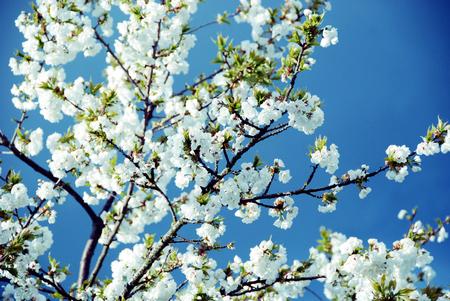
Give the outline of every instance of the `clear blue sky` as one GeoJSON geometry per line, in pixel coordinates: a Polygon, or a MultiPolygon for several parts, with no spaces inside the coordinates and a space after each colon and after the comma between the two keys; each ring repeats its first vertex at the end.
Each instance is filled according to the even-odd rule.
{"type": "MultiPolygon", "coordinates": [[[[447,0],[424,1],[414,0],[341,0],[333,2],[333,9],[326,17],[325,23],[335,25],[339,30],[339,45],[325,49],[317,49],[314,57],[318,60],[313,70],[300,78],[300,85],[319,95],[324,102],[325,125],[316,132],[329,137],[329,141],[339,146],[341,157],[339,173],[366,163],[375,168],[383,163],[385,149],[390,144],[405,144],[414,148],[427,128],[439,115],[446,120],[450,120],[450,20],[447,16],[450,4],[447,0]]],[[[408,225],[397,220],[396,215],[400,209],[419,206],[421,220],[432,222],[435,217],[450,213],[450,187],[449,178],[450,156],[438,155],[432,158],[423,158],[423,172],[408,176],[404,184],[392,183],[382,175],[370,181],[373,192],[364,200],[359,200],[355,188],[348,189],[341,194],[337,212],[329,215],[317,213],[315,200],[302,197],[296,199],[301,211],[289,231],[278,230],[271,225],[274,219],[265,217],[251,225],[244,225],[234,217],[230,217],[224,243],[227,239],[236,241],[237,253],[246,259],[250,247],[271,236],[274,241],[281,242],[287,247],[290,259],[306,257],[309,246],[314,245],[321,225],[365,240],[372,237],[385,241],[389,245],[403,234],[408,225]]],[[[20,45],[22,37],[14,25],[14,20],[21,10],[28,9],[28,0],[0,2],[2,46],[0,50],[1,109],[0,128],[12,133],[14,126],[10,119],[19,116],[10,103],[10,87],[20,79],[12,76],[7,65],[9,58],[20,45]]],[[[73,273],[77,274],[77,263],[89,231],[87,219],[74,202],[68,201],[60,210],[54,234],[55,242],[52,255],[73,267],[73,273]]],[[[307,150],[314,140],[314,136],[305,136],[293,130],[285,135],[263,145],[257,152],[269,162],[277,156],[285,161],[297,182],[303,182],[308,173],[307,150]]],[[[211,39],[218,30],[238,40],[245,38],[249,27],[215,27],[202,31],[198,36],[199,40],[191,55],[191,75],[179,79],[176,85],[181,86],[199,72],[212,69],[209,63],[215,54],[211,39]]],[[[440,244],[431,244],[427,246],[435,258],[433,266],[438,272],[437,283],[446,284],[450,283],[450,241],[440,244]]],[[[216,13],[224,10],[237,1],[209,0],[194,18],[193,23],[198,25],[215,18],[216,13]]],[[[69,64],[71,79],[79,74],[101,80],[99,76],[103,62],[92,58],[86,64],[69,64]]],[[[35,178],[25,167],[8,157],[1,156],[7,166],[13,166],[22,170],[27,182],[34,184],[35,178]]],[[[31,127],[41,126],[47,134],[53,133],[54,129],[33,117],[27,125],[31,127]]],[[[222,263],[232,257],[232,252],[227,251],[217,255],[222,263]]],[[[317,186],[327,180],[323,177],[316,180],[317,186]]],[[[64,124],[57,128],[63,131],[64,124]]],[[[40,157],[42,163],[46,158],[40,157]]]]}

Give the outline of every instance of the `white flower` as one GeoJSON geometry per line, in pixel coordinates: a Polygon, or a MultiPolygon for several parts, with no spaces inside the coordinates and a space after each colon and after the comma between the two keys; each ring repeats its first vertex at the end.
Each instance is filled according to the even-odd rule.
{"type": "Polygon", "coordinates": [[[179,171],[176,175],[175,183],[178,188],[183,189],[187,187],[188,186],[191,179],[191,176],[187,174],[186,175],[183,171],[179,171]]]}
{"type": "Polygon", "coordinates": [[[26,186],[22,183],[16,183],[12,188],[10,193],[5,193],[0,196],[0,209],[11,211],[15,209],[21,208],[31,204],[32,199],[28,198],[28,190],[26,186]]]}
{"type": "Polygon", "coordinates": [[[242,205],[240,209],[236,211],[235,216],[241,218],[243,223],[247,224],[252,223],[259,218],[261,210],[260,208],[257,204],[251,203],[249,203],[245,205],[242,205]]]}
{"type": "Polygon", "coordinates": [[[363,247],[362,246],[362,241],[359,239],[355,237],[350,237],[343,243],[339,246],[339,250],[341,253],[348,254],[352,254],[355,249],[363,247]]]}
{"type": "MultiPolygon", "coordinates": [[[[411,156],[411,151],[405,145],[399,146],[394,145],[390,145],[386,150],[387,157],[386,164],[394,164],[394,166],[390,165],[390,169],[387,171],[386,176],[388,179],[393,180],[400,183],[404,181],[405,177],[409,174],[407,165],[410,154],[411,156]]],[[[414,160],[416,166],[420,165],[420,159],[418,156],[418,161],[415,161],[416,157],[414,160]]],[[[413,170],[418,171],[418,167],[413,170]]]]}
{"type": "Polygon", "coordinates": [[[414,156],[413,160],[413,164],[411,168],[413,172],[418,172],[422,170],[421,165],[420,167],[422,160],[421,162],[421,157],[417,155],[415,156],[414,156]]]}
{"type": "Polygon", "coordinates": [[[386,154],[389,156],[387,157],[397,163],[406,163],[409,156],[411,152],[408,147],[404,146],[406,145],[398,146],[394,145],[390,145],[386,150],[386,154]]]}
{"type": "Polygon", "coordinates": [[[441,151],[443,154],[447,154],[445,153],[450,152],[450,129],[448,129],[445,137],[444,142],[441,146],[441,151]]]}
{"type": "Polygon", "coordinates": [[[309,9],[304,9],[303,13],[304,13],[305,16],[309,18],[312,14],[312,11],[309,9]]]}
{"type": "Polygon", "coordinates": [[[339,160],[340,154],[339,156],[338,148],[335,144],[331,144],[329,150],[327,146],[325,146],[320,150],[316,150],[315,152],[311,154],[311,162],[314,164],[319,164],[321,168],[326,168],[326,172],[330,174],[333,174],[338,168],[339,160]]]}
{"type": "Polygon", "coordinates": [[[393,180],[397,182],[402,183],[407,175],[409,174],[408,171],[407,166],[403,166],[398,170],[388,170],[386,174],[386,176],[389,180],[393,180]]]}
{"type": "Polygon", "coordinates": [[[284,170],[279,172],[279,181],[285,184],[289,182],[290,181],[292,177],[291,178],[290,171],[288,170],[284,170]]]}
{"type": "Polygon", "coordinates": [[[280,159],[274,159],[274,166],[282,168],[286,167],[285,166],[284,161],[280,159]]]}
{"type": "Polygon", "coordinates": [[[338,37],[338,33],[336,28],[330,26],[326,26],[323,30],[322,36],[323,36],[320,42],[320,46],[325,48],[330,46],[331,45],[336,45],[338,42],[339,41],[338,37]]]}
{"type": "Polygon", "coordinates": [[[95,197],[85,192],[83,194],[83,198],[84,202],[90,205],[94,205],[94,206],[99,204],[99,199],[98,199],[95,197]]]}
{"type": "Polygon", "coordinates": [[[403,220],[407,214],[408,212],[404,209],[403,209],[399,211],[397,217],[399,220],[403,220]]]}
{"type": "Polygon", "coordinates": [[[19,151],[20,151],[27,155],[32,156],[36,156],[42,150],[43,146],[43,130],[40,128],[38,128],[33,131],[30,134],[27,141],[21,138],[15,140],[15,145],[19,151]]]}
{"type": "Polygon", "coordinates": [[[43,182],[39,183],[39,187],[37,191],[36,190],[36,194],[40,199],[44,200],[50,200],[58,195],[57,191],[54,188],[55,184],[51,182],[45,181],[47,182],[43,182]]]}
{"type": "Polygon", "coordinates": [[[332,202],[334,203],[329,203],[325,205],[319,205],[318,207],[318,211],[322,213],[331,213],[335,211],[336,209],[336,202],[332,202]]]}
{"type": "Polygon", "coordinates": [[[298,212],[298,207],[294,206],[294,200],[289,197],[279,198],[275,200],[274,204],[282,209],[277,209],[271,208],[269,211],[269,215],[273,217],[277,217],[277,219],[274,223],[274,227],[275,226],[282,229],[287,229],[291,227],[293,222],[293,219],[297,216],[298,212]]]}
{"type": "Polygon", "coordinates": [[[27,146],[27,150],[31,157],[36,155],[42,150],[43,146],[43,130],[40,128],[35,129],[30,135],[30,142],[27,146]]]}
{"type": "Polygon", "coordinates": [[[56,150],[58,143],[59,139],[62,137],[61,134],[57,133],[53,133],[47,137],[46,146],[48,150],[52,153],[56,150]]]}
{"type": "Polygon", "coordinates": [[[429,266],[424,266],[426,267],[422,268],[422,272],[424,273],[424,278],[427,284],[430,284],[431,280],[436,276],[436,272],[429,266]]]}
{"type": "Polygon", "coordinates": [[[361,189],[359,193],[359,198],[362,199],[366,198],[366,196],[373,190],[369,187],[367,187],[362,189],[361,189]]]}
{"type": "Polygon", "coordinates": [[[308,135],[312,134],[319,127],[323,124],[324,120],[324,113],[320,107],[321,102],[318,96],[307,93],[303,98],[296,101],[292,101],[287,104],[287,108],[289,121],[289,125],[298,130],[308,135]]]}
{"type": "Polygon", "coordinates": [[[439,231],[438,234],[437,242],[440,243],[444,242],[448,237],[448,233],[447,233],[445,228],[442,226],[439,231]]]}
{"type": "Polygon", "coordinates": [[[244,265],[246,269],[253,272],[255,276],[265,279],[270,283],[274,281],[278,275],[278,269],[287,261],[286,254],[286,249],[282,246],[274,245],[272,241],[263,241],[257,246],[252,248],[250,252],[250,261],[246,262],[244,265]]]}
{"type": "Polygon", "coordinates": [[[422,142],[417,145],[416,152],[418,155],[422,155],[429,156],[436,154],[440,152],[439,144],[435,142],[424,142],[426,141],[422,142]]]}
{"type": "Polygon", "coordinates": [[[218,226],[207,223],[204,223],[198,228],[196,230],[197,235],[201,237],[207,241],[209,245],[214,245],[216,242],[217,238],[223,235],[225,231],[225,226],[222,222],[218,226]]]}

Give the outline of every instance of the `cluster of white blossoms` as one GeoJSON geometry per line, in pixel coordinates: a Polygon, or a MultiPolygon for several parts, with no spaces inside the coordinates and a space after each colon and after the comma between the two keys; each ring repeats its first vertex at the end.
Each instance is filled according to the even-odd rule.
{"type": "Polygon", "coordinates": [[[270,22],[270,11],[261,5],[261,0],[241,0],[241,6],[245,13],[242,14],[238,14],[235,18],[237,22],[246,22],[250,24],[252,28],[252,38],[256,41],[260,40],[263,33],[263,26],[270,22]]]}
{"type": "Polygon", "coordinates": [[[303,98],[296,101],[290,103],[287,108],[289,120],[289,125],[298,130],[303,132],[308,135],[313,134],[315,130],[323,124],[324,120],[324,114],[320,107],[320,99],[315,95],[311,96],[308,92],[303,98]]]}
{"type": "Polygon", "coordinates": [[[36,191],[36,195],[40,200],[41,203],[45,202],[45,206],[42,207],[42,215],[44,215],[44,218],[41,217],[36,220],[46,220],[50,224],[54,224],[56,220],[57,212],[55,208],[55,202],[60,205],[64,204],[68,195],[67,191],[66,191],[60,187],[58,187],[55,183],[47,181],[39,181],[38,185],[38,189],[36,191]]]}
{"type": "Polygon", "coordinates": [[[444,123],[439,117],[437,126],[432,126],[428,131],[426,136],[424,137],[422,142],[417,145],[416,152],[419,155],[423,155],[428,156],[437,154],[441,152],[445,154],[450,151],[450,136],[448,133],[450,130],[450,125],[446,122],[444,123]]]}
{"type": "MultiPolygon", "coordinates": [[[[423,281],[427,286],[436,274],[429,265],[433,259],[427,251],[414,243],[411,239],[405,238],[395,242],[390,250],[383,243],[373,239],[368,239],[368,247],[364,246],[362,241],[354,237],[349,238],[339,233],[332,233],[322,230],[323,238],[318,248],[311,248],[308,260],[301,262],[295,259],[291,266],[287,265],[287,252],[283,246],[275,244],[270,240],[264,241],[250,250],[249,260],[244,262],[236,255],[224,270],[216,269],[217,263],[189,246],[186,253],[180,256],[181,268],[188,282],[184,288],[176,295],[181,300],[191,300],[202,297],[223,300],[231,300],[245,294],[246,298],[253,298],[265,291],[265,297],[274,300],[284,300],[303,296],[305,289],[314,278],[325,283],[325,296],[330,299],[347,300],[369,300],[391,296],[421,300],[431,300],[421,288],[423,281]]],[[[155,287],[165,284],[163,292],[174,290],[172,280],[163,275],[155,287]]],[[[449,297],[450,292],[442,291],[435,299],[442,301],[449,297]]],[[[171,261],[176,256],[169,256],[171,261]]],[[[129,260],[124,257],[122,261],[129,260]]]]}
{"type": "Polygon", "coordinates": [[[291,281],[282,282],[283,277],[291,280],[295,277],[312,275],[316,276],[314,268],[309,268],[296,259],[291,266],[287,266],[287,253],[284,247],[267,240],[250,249],[249,261],[244,261],[236,255],[225,269],[216,269],[216,261],[206,258],[189,247],[182,257],[182,270],[188,281],[188,285],[177,294],[177,300],[202,300],[202,298],[209,298],[213,300],[238,300],[244,295],[250,299],[255,297],[262,292],[266,293],[265,297],[271,300],[284,300],[288,298],[295,298],[303,295],[303,289],[311,282],[306,280],[297,282],[291,281]],[[275,288],[270,291],[268,284],[275,288]]]}
{"type": "Polygon", "coordinates": [[[386,176],[389,180],[393,180],[397,182],[403,182],[405,178],[408,174],[408,163],[409,157],[411,153],[410,149],[404,145],[401,146],[391,145],[386,149],[387,158],[385,163],[390,164],[390,169],[387,171],[386,176]]]}
{"type": "Polygon", "coordinates": [[[446,122],[444,123],[439,117],[437,126],[432,126],[428,131],[422,142],[417,145],[416,151],[413,154],[408,147],[404,145],[402,146],[390,145],[386,151],[387,156],[386,160],[386,164],[389,168],[386,174],[387,178],[401,183],[409,173],[407,168],[410,167],[413,172],[417,172],[421,170],[421,159],[420,155],[428,156],[437,154],[441,152],[444,154],[450,150],[450,139],[448,134],[450,127],[446,122]]]}
{"type": "Polygon", "coordinates": [[[15,140],[15,145],[19,151],[30,156],[35,156],[39,154],[39,153],[43,148],[43,131],[41,128],[37,128],[27,135],[27,133],[23,134],[22,133],[18,133],[19,138],[15,140]]]}
{"type": "Polygon", "coordinates": [[[25,207],[35,205],[35,201],[28,194],[28,190],[23,183],[18,182],[18,175],[10,175],[8,176],[9,182],[0,191],[0,211],[2,215],[0,222],[0,247],[1,251],[0,260],[1,265],[0,272],[0,278],[5,279],[12,279],[13,281],[4,287],[2,295],[4,300],[45,300],[44,296],[40,294],[38,288],[39,284],[37,279],[29,277],[30,271],[38,273],[40,266],[37,260],[48,251],[53,242],[52,234],[48,228],[40,225],[37,220],[47,220],[45,210],[39,213],[34,211],[24,216],[21,222],[15,220],[13,212],[17,212],[25,207]]]}
{"type": "Polygon", "coordinates": [[[206,243],[210,245],[214,245],[219,237],[223,235],[225,232],[226,227],[224,223],[222,222],[213,222],[209,223],[205,223],[200,226],[196,231],[197,235],[203,239],[204,239],[206,243]]]}
{"type": "Polygon", "coordinates": [[[448,233],[445,228],[445,225],[450,223],[450,217],[448,216],[443,220],[437,218],[437,228],[430,225],[425,225],[422,221],[418,220],[414,222],[414,220],[417,214],[417,208],[415,208],[409,212],[407,210],[403,209],[398,212],[397,218],[401,220],[405,219],[410,222],[410,226],[408,236],[416,241],[423,244],[429,241],[433,242],[436,241],[440,243],[444,242],[448,237],[448,233]]]}
{"type": "Polygon", "coordinates": [[[269,215],[273,217],[277,217],[277,219],[274,223],[274,227],[275,226],[282,229],[287,229],[291,227],[294,219],[298,214],[298,207],[294,206],[295,203],[293,199],[289,197],[285,197],[283,198],[279,198],[275,200],[274,205],[276,207],[269,210],[269,215]]]}
{"type": "Polygon", "coordinates": [[[68,194],[65,190],[62,189],[57,187],[54,182],[45,181],[41,181],[38,188],[36,192],[36,195],[42,200],[50,200],[55,199],[59,204],[63,204],[65,201],[68,194]]]}
{"type": "Polygon", "coordinates": [[[320,146],[320,148],[316,146],[316,150],[311,153],[311,163],[317,164],[322,168],[326,169],[326,172],[333,175],[338,168],[340,154],[339,156],[338,148],[335,144],[331,144],[329,148],[325,145],[320,146]]]}
{"type": "MultiPolygon", "coordinates": [[[[369,165],[363,164],[360,168],[353,170],[348,170],[344,176],[344,179],[348,181],[354,181],[356,182],[359,189],[359,198],[362,199],[366,198],[367,196],[372,190],[371,188],[366,186],[365,182],[368,174],[369,169],[369,165]]],[[[337,187],[332,190],[335,194],[343,189],[341,188],[343,187],[337,187]]],[[[333,179],[330,183],[330,184],[334,183],[337,183],[337,178],[333,178],[333,179]]]]}
{"type": "Polygon", "coordinates": [[[92,56],[98,53],[102,48],[96,41],[90,18],[79,12],[81,11],[86,13],[91,10],[91,3],[80,1],[59,5],[55,0],[41,0],[33,7],[35,14],[22,13],[16,20],[16,25],[26,40],[23,44],[23,50],[34,61],[43,61],[47,64],[53,66],[67,63],[75,59],[76,55],[81,52],[86,56],[92,56]],[[38,17],[40,22],[35,22],[38,17]]]}
{"type": "Polygon", "coordinates": [[[255,276],[260,278],[265,279],[269,282],[274,282],[278,275],[278,271],[281,266],[287,261],[286,255],[286,249],[282,246],[276,245],[270,240],[266,241],[262,241],[258,246],[254,247],[250,250],[250,260],[244,263],[245,270],[251,271],[255,276]]]}
{"type": "Polygon", "coordinates": [[[186,85],[185,89],[175,90],[177,76],[189,71],[188,56],[196,41],[195,32],[204,26],[193,27],[190,20],[201,0],[95,0],[37,0],[31,13],[23,12],[15,23],[25,38],[22,51],[9,61],[12,72],[24,80],[11,88],[13,105],[24,114],[11,141],[0,131],[0,144],[41,175],[36,191],[26,187],[13,170],[1,179],[6,183],[0,193],[0,277],[8,282],[1,293],[4,299],[43,301],[48,297],[75,300],[287,300],[303,296],[305,287],[315,280],[324,282],[326,297],[341,300],[368,300],[377,297],[387,289],[420,300],[427,300],[415,284],[420,280],[413,270],[418,267],[431,281],[430,255],[416,244],[448,237],[443,224],[433,232],[416,222],[405,239],[395,243],[392,251],[373,239],[365,249],[360,240],[329,233],[320,247],[310,250],[310,258],[287,265],[287,249],[268,239],[250,250],[249,261],[237,257],[223,269],[212,257],[213,252],[232,247],[232,243],[222,244],[227,227],[224,210],[229,210],[245,224],[255,222],[265,211],[274,219],[273,226],[283,229],[291,228],[300,210],[295,196],[312,197],[320,202],[318,211],[331,212],[336,209],[337,195],[346,185],[358,186],[360,199],[372,192],[367,179],[385,170],[389,179],[402,182],[410,169],[420,171],[420,155],[449,152],[448,125],[440,122],[432,128],[413,154],[406,146],[389,146],[384,166],[372,173],[367,164],[336,177],[340,155],[336,144],[327,145],[326,138],[317,138],[309,156],[313,168],[305,182],[294,179],[282,160],[261,158],[253,154],[257,145],[292,128],[306,135],[315,134],[325,121],[320,97],[297,87],[296,79],[314,66],[314,48],[334,46],[339,42],[337,28],[323,25],[324,13],[332,8],[326,0],[285,0],[278,9],[263,6],[261,0],[241,0],[235,13],[221,15],[218,23],[229,23],[228,16],[251,26],[251,39],[234,44],[230,38],[219,35],[217,41],[216,71],[186,85]],[[91,219],[92,231],[81,260],[78,281],[72,290],[66,290],[68,269],[50,257],[48,270],[39,264],[39,257],[47,252],[52,243],[51,231],[41,223],[55,224],[58,205],[67,199],[77,202],[91,219]],[[67,63],[100,53],[101,48],[106,52],[103,84],[82,77],[74,77],[65,70],[67,63]],[[37,113],[48,122],[70,124],[68,131],[43,133],[42,129],[26,130],[28,117],[37,113]],[[101,270],[112,248],[118,248],[119,256],[111,261],[111,277],[105,277],[101,270]],[[322,169],[332,176],[328,185],[318,186],[315,176],[322,169]],[[171,218],[169,231],[157,238],[152,226],[165,224],[171,218]],[[50,154],[44,166],[30,158],[43,153],[44,142],[50,154]],[[281,187],[292,187],[291,191],[277,191],[281,187]],[[112,16],[118,14],[120,22],[114,23],[112,16]]]}
{"type": "Polygon", "coordinates": [[[1,208],[5,210],[12,211],[15,209],[23,208],[32,203],[32,201],[28,195],[28,190],[26,186],[22,183],[16,183],[11,188],[6,190],[4,189],[1,190],[1,196],[0,200],[1,208]]]}
{"type": "MultiPolygon", "coordinates": [[[[421,290],[423,280],[427,286],[436,274],[429,265],[433,259],[429,252],[417,245],[409,237],[394,242],[391,249],[387,249],[385,244],[374,239],[369,239],[367,249],[361,240],[354,237],[348,238],[344,235],[339,233],[326,233],[323,243],[319,249],[310,249],[310,256],[318,266],[319,273],[325,276],[325,295],[328,299],[343,300],[377,300],[391,296],[397,300],[431,300],[426,294],[425,290],[421,290]]],[[[443,292],[436,300],[447,300],[450,292],[443,292]]]]}

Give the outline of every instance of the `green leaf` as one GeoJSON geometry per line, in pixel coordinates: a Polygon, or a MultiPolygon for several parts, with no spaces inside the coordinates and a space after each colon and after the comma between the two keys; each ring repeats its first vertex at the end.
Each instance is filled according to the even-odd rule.
{"type": "Polygon", "coordinates": [[[58,292],[54,292],[52,295],[52,297],[59,300],[63,300],[64,299],[63,295],[58,292]]]}
{"type": "Polygon", "coordinates": [[[147,249],[149,249],[153,246],[154,242],[155,234],[147,234],[145,238],[145,245],[147,249]]]}
{"type": "Polygon", "coordinates": [[[253,160],[253,163],[252,164],[254,168],[255,168],[259,167],[263,165],[263,163],[260,158],[260,157],[256,155],[253,160]]]}

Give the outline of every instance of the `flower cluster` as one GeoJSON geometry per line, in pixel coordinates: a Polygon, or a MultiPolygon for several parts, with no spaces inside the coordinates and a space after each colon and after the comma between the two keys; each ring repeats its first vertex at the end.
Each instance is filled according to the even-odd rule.
{"type": "Polygon", "coordinates": [[[417,145],[416,153],[419,155],[423,155],[428,156],[436,154],[440,152],[444,154],[450,151],[450,135],[448,134],[450,130],[450,125],[446,122],[444,122],[439,118],[436,126],[434,125],[429,128],[425,137],[423,137],[423,141],[417,145]]]}
{"type": "Polygon", "coordinates": [[[338,148],[335,144],[331,144],[329,148],[326,144],[328,139],[325,137],[316,139],[315,145],[310,155],[311,157],[311,161],[313,164],[317,164],[322,168],[326,168],[326,172],[333,175],[338,168],[340,154],[339,156],[338,148]]]}
{"type": "MultiPolygon", "coordinates": [[[[435,273],[429,265],[433,259],[429,252],[415,244],[413,240],[406,238],[394,242],[391,249],[387,248],[385,244],[374,239],[368,239],[368,247],[364,246],[362,241],[354,237],[348,238],[344,235],[339,233],[330,233],[323,229],[320,248],[310,250],[310,255],[318,265],[319,273],[325,276],[325,296],[330,299],[347,300],[374,300],[391,296],[395,298],[406,298],[418,300],[430,300],[425,289],[421,290],[423,280],[425,285],[429,285],[435,273]]],[[[437,296],[441,300],[445,300],[445,291],[437,296]]]]}
{"type": "Polygon", "coordinates": [[[408,163],[411,152],[405,145],[401,146],[391,145],[386,149],[387,158],[386,159],[386,164],[390,167],[386,175],[389,180],[393,180],[397,182],[403,182],[405,178],[408,174],[408,163]]]}
{"type": "Polygon", "coordinates": [[[10,283],[4,287],[3,294],[3,299],[13,298],[15,300],[45,300],[45,297],[38,291],[38,281],[34,278],[28,277],[30,271],[38,272],[40,267],[38,259],[41,255],[45,254],[53,243],[52,234],[48,228],[40,225],[37,220],[46,220],[45,209],[38,216],[36,208],[28,215],[23,217],[24,224],[14,216],[14,213],[24,207],[32,208],[37,205],[32,198],[29,197],[27,188],[20,181],[19,175],[13,172],[9,172],[7,179],[7,183],[0,191],[0,213],[2,218],[0,221],[0,247],[1,251],[0,268],[0,277],[7,280],[10,283]]]}
{"type": "Polygon", "coordinates": [[[283,198],[279,198],[275,200],[274,205],[275,208],[269,210],[269,215],[273,217],[277,217],[277,219],[274,223],[275,226],[282,229],[287,229],[291,227],[293,222],[293,219],[297,216],[298,212],[298,207],[294,206],[294,200],[288,196],[283,198]]]}
{"type": "Polygon", "coordinates": [[[15,142],[15,145],[19,151],[30,156],[34,156],[38,155],[43,148],[43,131],[41,128],[37,128],[30,133],[24,132],[26,133],[17,132],[18,138],[15,142]]]}

